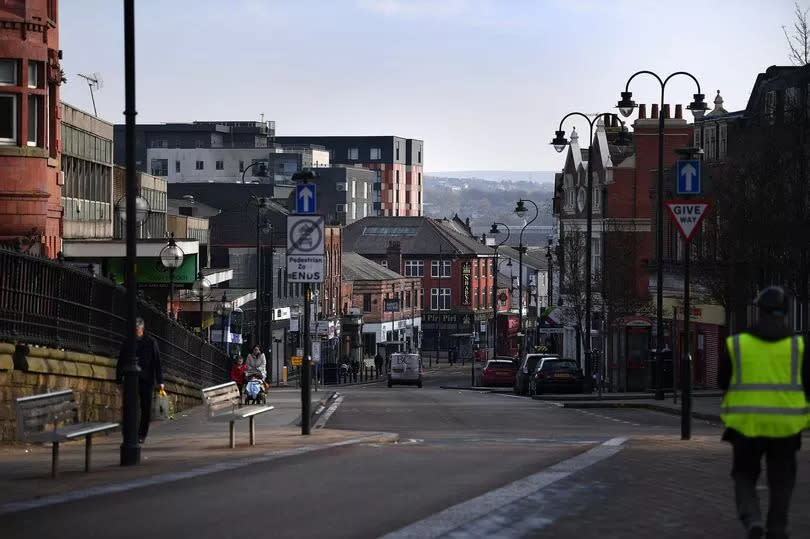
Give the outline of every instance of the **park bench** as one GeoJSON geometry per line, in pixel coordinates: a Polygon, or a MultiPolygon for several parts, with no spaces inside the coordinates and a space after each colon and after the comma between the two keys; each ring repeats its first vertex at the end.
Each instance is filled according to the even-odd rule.
{"type": "Polygon", "coordinates": [[[92,435],[96,433],[105,432],[119,427],[119,423],[89,422],[80,423],[78,419],[78,408],[73,390],[64,390],[55,392],[19,398],[14,400],[19,438],[23,441],[33,443],[52,443],[52,465],[51,476],[55,477],[58,469],[59,447],[60,442],[70,441],[85,437],[85,472],[89,472],[91,459],[92,435]]]}
{"type": "Polygon", "coordinates": [[[248,406],[241,406],[241,397],[239,389],[234,381],[202,389],[203,400],[208,408],[208,421],[227,421],[230,425],[230,447],[235,448],[235,421],[249,419],[250,439],[250,446],[255,445],[255,425],[254,420],[256,415],[273,410],[273,406],[262,405],[248,406]]]}

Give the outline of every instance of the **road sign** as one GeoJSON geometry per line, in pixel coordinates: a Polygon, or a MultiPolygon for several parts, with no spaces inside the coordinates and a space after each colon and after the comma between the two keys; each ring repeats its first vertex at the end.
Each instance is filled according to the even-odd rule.
{"type": "Polygon", "coordinates": [[[699,160],[678,160],[676,168],[677,182],[676,194],[701,194],[701,168],[699,160]]]}
{"type": "Polygon", "coordinates": [[[324,255],[324,218],[320,215],[290,215],[287,219],[287,255],[324,255]]]}
{"type": "Polygon", "coordinates": [[[295,255],[289,255],[286,257],[287,263],[287,281],[293,283],[322,283],[324,280],[324,255],[301,256],[295,255]]]}
{"type": "Polygon", "coordinates": [[[292,366],[301,366],[303,363],[303,357],[301,356],[291,356],[291,362],[292,366]]]}
{"type": "Polygon", "coordinates": [[[701,222],[711,207],[711,200],[668,200],[666,205],[672,219],[678,227],[682,237],[687,242],[691,241],[698,229],[701,222]]]}
{"type": "Polygon", "coordinates": [[[321,359],[321,343],[316,341],[311,342],[311,358],[314,363],[319,363],[321,359]]]}
{"type": "Polygon", "coordinates": [[[397,297],[393,299],[384,299],[384,312],[400,312],[400,301],[397,297]]]}
{"type": "Polygon", "coordinates": [[[312,184],[300,184],[296,186],[296,212],[298,213],[307,214],[314,213],[316,209],[316,186],[312,184]]]}

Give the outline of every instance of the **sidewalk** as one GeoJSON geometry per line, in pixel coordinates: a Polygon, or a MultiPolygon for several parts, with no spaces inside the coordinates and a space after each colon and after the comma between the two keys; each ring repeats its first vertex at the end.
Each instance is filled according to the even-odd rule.
{"type": "MultiPolygon", "coordinates": [[[[60,445],[59,476],[54,479],[50,479],[51,446],[18,443],[0,446],[0,515],[7,504],[91,488],[120,484],[136,480],[156,481],[178,479],[186,471],[188,476],[214,472],[212,465],[230,462],[238,466],[247,459],[259,461],[324,449],[340,444],[396,441],[397,436],[391,433],[313,429],[310,436],[301,436],[299,427],[295,426],[300,417],[300,390],[275,388],[270,391],[268,403],[276,409],[256,417],[256,446],[250,448],[248,440],[248,421],[236,422],[236,449],[228,448],[228,422],[208,422],[205,407],[201,406],[179,413],[174,420],[153,422],[146,443],[142,446],[141,465],[123,468],[119,465],[120,431],[93,437],[91,473],[83,473],[84,440],[60,445]]],[[[317,408],[319,401],[331,395],[331,390],[313,393],[313,411],[317,408]]]]}
{"type": "MultiPolygon", "coordinates": [[[[586,395],[577,395],[566,399],[564,395],[545,395],[532,397],[536,400],[551,402],[566,408],[640,408],[678,415],[682,413],[682,401],[679,394],[677,403],[673,402],[673,398],[671,394],[663,400],[656,400],[648,396],[644,397],[614,398],[622,394],[603,395],[602,401],[595,394],[590,398],[586,395]]],[[[707,392],[699,395],[694,395],[692,402],[692,418],[721,423],[720,412],[722,397],[718,392],[711,393],[707,392]]]]}

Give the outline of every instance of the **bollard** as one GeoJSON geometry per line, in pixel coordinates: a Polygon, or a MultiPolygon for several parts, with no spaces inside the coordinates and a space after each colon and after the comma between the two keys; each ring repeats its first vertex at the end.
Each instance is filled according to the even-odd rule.
{"type": "Polygon", "coordinates": [[[287,384],[288,373],[287,370],[288,369],[287,366],[284,366],[282,372],[282,382],[285,387],[287,384]]]}

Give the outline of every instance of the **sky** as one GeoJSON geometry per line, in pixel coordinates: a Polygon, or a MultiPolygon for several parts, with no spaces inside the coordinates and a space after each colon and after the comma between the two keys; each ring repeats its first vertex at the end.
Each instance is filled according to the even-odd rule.
{"type": "MultiPolygon", "coordinates": [[[[137,119],[139,123],[184,122],[203,120],[275,120],[277,135],[395,135],[425,140],[425,172],[455,170],[560,170],[564,158],[549,145],[563,115],[574,110],[586,113],[613,112],[629,76],[645,68],[664,76],[678,70],[695,74],[710,105],[719,88],[729,111],[744,108],[757,74],[771,65],[789,65],[788,50],[781,25],[793,24],[792,0],[705,0],[696,4],[659,0],[140,0],[136,2],[137,119]]],[[[89,89],[77,73],[100,73],[104,85],[95,93],[99,117],[114,123],[124,123],[123,2],[108,0],[61,0],[60,5],[60,43],[68,83],[62,86],[62,100],[92,113],[89,89]]],[[[696,90],[691,78],[677,77],[667,84],[667,102],[688,104],[696,90]]],[[[660,88],[653,78],[634,78],[630,88],[637,103],[658,103],[660,88]]],[[[587,128],[583,120],[568,120],[564,130],[587,128]]]]}

